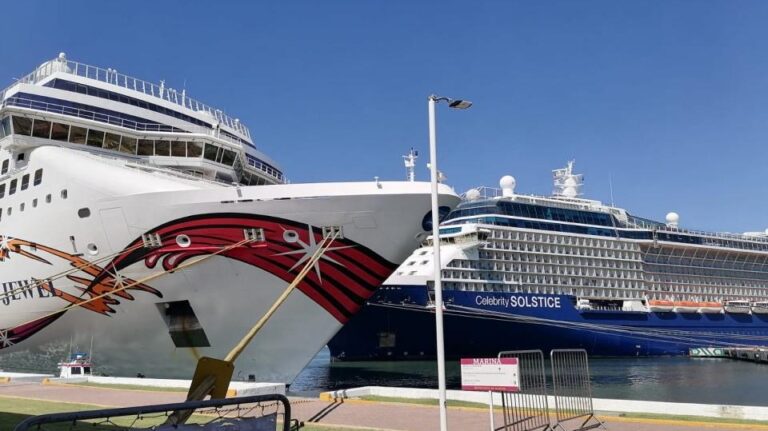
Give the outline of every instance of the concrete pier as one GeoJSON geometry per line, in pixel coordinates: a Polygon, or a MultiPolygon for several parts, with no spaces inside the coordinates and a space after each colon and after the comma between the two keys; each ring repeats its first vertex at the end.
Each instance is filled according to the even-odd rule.
{"type": "Polygon", "coordinates": [[[759,363],[768,363],[768,347],[756,347],[752,348],[725,348],[725,356],[729,358],[754,362],[759,363]]]}
{"type": "MultiPolygon", "coordinates": [[[[424,405],[407,402],[402,395],[410,391],[413,396],[426,397],[419,390],[404,388],[386,388],[389,392],[378,392],[400,397],[396,399],[380,400],[362,399],[354,394],[365,396],[365,390],[353,389],[326,394],[323,398],[305,398],[291,397],[293,417],[318,430],[328,428],[336,430],[351,429],[374,431],[425,431],[438,429],[438,413],[436,405],[424,405]]],[[[99,387],[57,383],[50,381],[46,384],[26,381],[16,383],[11,379],[10,383],[0,384],[0,413],[3,409],[3,399],[17,399],[86,404],[98,408],[181,402],[185,396],[184,392],[157,392],[146,389],[124,389],[116,387],[99,387]]],[[[627,431],[661,431],[724,430],[768,431],[768,422],[749,421],[750,418],[768,416],[768,408],[741,406],[706,406],[705,411],[720,412],[719,416],[676,418],[668,416],[638,417],[629,412],[615,411],[600,411],[598,417],[605,422],[608,430],[627,431]],[[739,423],[727,423],[739,417],[739,423]]],[[[489,427],[488,409],[483,407],[448,405],[448,419],[452,430],[471,431],[486,431],[489,427]]],[[[666,411],[685,416],[702,408],[702,405],[684,405],[668,403],[652,403],[661,405],[666,404],[666,411]]],[[[624,406],[636,411],[641,408],[640,401],[632,402],[610,399],[614,404],[602,402],[602,408],[620,409],[624,406]]],[[[498,424],[502,420],[500,411],[496,413],[498,424]]],[[[371,395],[376,391],[366,390],[371,395]]]]}

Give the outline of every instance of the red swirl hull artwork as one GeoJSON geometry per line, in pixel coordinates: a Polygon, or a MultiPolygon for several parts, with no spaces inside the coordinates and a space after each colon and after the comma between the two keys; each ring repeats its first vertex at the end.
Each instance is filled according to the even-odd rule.
{"type": "MultiPolygon", "coordinates": [[[[70,309],[80,308],[104,315],[116,315],[115,305],[135,299],[134,294],[140,292],[162,298],[163,294],[160,290],[121,275],[121,271],[130,268],[135,272],[137,263],[145,268],[147,277],[174,277],[174,272],[181,265],[207,255],[218,254],[214,259],[232,259],[258,268],[290,284],[324,240],[322,228],[275,217],[246,214],[224,213],[192,216],[169,222],[146,232],[159,242],[146,246],[143,238],[138,238],[103,266],[92,264],[81,256],[15,238],[5,238],[0,258],[5,259],[25,258],[52,266],[54,258],[69,261],[70,270],[59,274],[37,274],[25,288],[38,290],[41,298],[59,298],[61,303],[43,315],[0,332],[0,348],[17,344],[49,325],[70,309]],[[259,233],[259,240],[244,242],[247,231],[259,233]]],[[[384,259],[366,247],[345,238],[336,238],[296,288],[320,306],[343,325],[353,316],[387,277],[396,269],[396,265],[384,259]]]]}

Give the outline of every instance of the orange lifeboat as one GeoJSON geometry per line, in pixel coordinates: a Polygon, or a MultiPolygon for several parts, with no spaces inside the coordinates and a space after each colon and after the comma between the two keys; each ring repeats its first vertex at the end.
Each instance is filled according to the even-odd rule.
{"type": "Polygon", "coordinates": [[[680,313],[697,313],[700,307],[700,302],[690,301],[674,301],[674,311],[680,313]]]}
{"type": "Polygon", "coordinates": [[[655,312],[670,312],[674,310],[675,305],[673,301],[667,300],[648,300],[650,311],[655,312]]]}

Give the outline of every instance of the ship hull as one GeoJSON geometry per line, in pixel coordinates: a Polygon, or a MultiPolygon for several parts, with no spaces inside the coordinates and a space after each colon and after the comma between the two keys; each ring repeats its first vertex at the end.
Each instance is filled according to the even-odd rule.
{"type": "MultiPolygon", "coordinates": [[[[53,196],[20,214],[3,217],[0,251],[0,354],[56,343],[68,343],[82,350],[92,347],[95,373],[190,378],[199,356],[223,358],[276,301],[324,240],[323,228],[341,228],[341,233],[236,362],[235,378],[289,383],[415,247],[424,217],[430,211],[429,184],[391,183],[386,182],[194,188],[165,176],[156,176],[108,165],[97,158],[62,149],[45,147],[33,151],[30,169],[44,168],[46,178],[31,197],[53,196]],[[262,234],[263,238],[247,242],[246,231],[262,234]],[[80,166],[78,172],[65,172],[67,166],[80,166]]],[[[453,207],[459,199],[446,189],[441,191],[441,204],[453,207]]]]}
{"type": "MultiPolygon", "coordinates": [[[[576,299],[567,295],[557,295],[490,292],[445,291],[443,295],[446,305],[444,317],[446,358],[495,356],[501,351],[510,350],[580,348],[595,356],[637,356],[686,355],[691,347],[765,344],[768,334],[768,316],[756,314],[714,313],[639,312],[591,310],[580,311],[575,308],[576,299]]],[[[329,343],[332,359],[337,360],[400,360],[433,359],[435,355],[435,309],[428,307],[427,289],[422,286],[384,287],[329,343]]]]}

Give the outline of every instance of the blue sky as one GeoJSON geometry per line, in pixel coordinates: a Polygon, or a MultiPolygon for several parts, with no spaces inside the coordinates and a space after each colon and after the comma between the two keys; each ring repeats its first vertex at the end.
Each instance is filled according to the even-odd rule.
{"type": "Polygon", "coordinates": [[[552,170],[575,158],[577,170],[586,175],[585,197],[610,201],[609,181],[612,177],[615,203],[639,215],[661,219],[670,209],[680,213],[682,226],[710,230],[739,231],[768,229],[768,201],[765,190],[768,123],[768,2],[758,1],[337,1],[272,2],[134,1],[11,2],[3,6],[0,78],[5,85],[63,50],[73,60],[115,69],[133,76],[188,90],[189,95],[231,113],[249,126],[257,145],[281,164],[293,182],[405,178],[401,157],[411,145],[423,151],[418,177],[427,180],[427,95],[434,93],[475,101],[470,111],[438,110],[439,164],[459,192],[478,185],[496,186],[502,174],[515,175],[520,193],[549,194],[552,170]]]}

